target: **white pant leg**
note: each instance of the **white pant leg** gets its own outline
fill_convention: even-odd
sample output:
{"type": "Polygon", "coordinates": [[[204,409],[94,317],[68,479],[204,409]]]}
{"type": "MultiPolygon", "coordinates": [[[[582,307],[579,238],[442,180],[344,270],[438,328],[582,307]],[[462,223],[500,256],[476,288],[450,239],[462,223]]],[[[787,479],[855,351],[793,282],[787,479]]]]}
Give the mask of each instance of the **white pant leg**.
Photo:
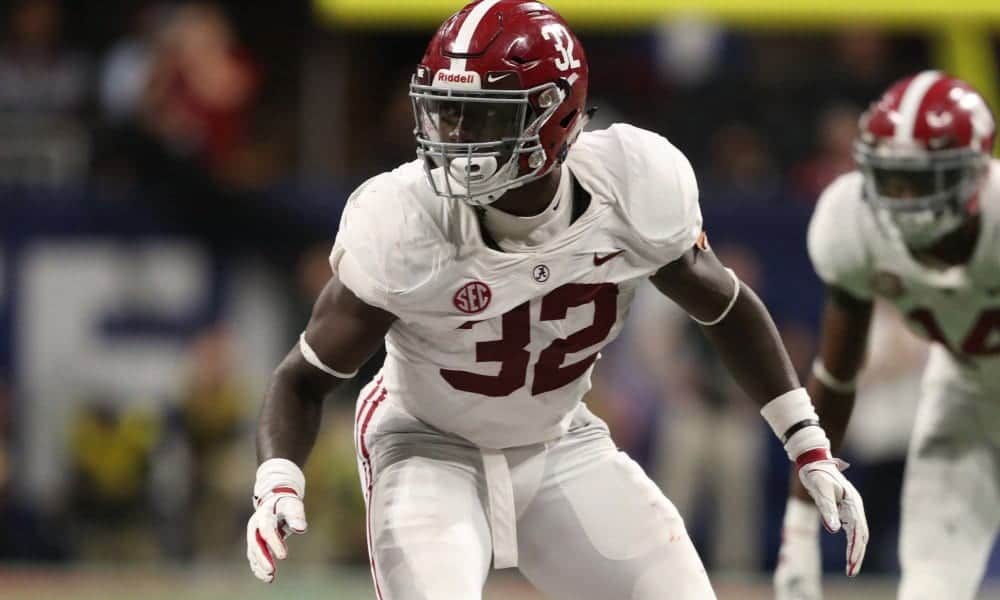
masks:
{"type": "Polygon", "coordinates": [[[518,511],[519,566],[523,574],[551,600],[714,600],[715,596],[703,566],[689,538],[679,513],[635,462],[614,447],[604,423],[583,409],[564,438],[526,457],[513,450],[508,455],[518,498],[523,502],[518,511]]]}
{"type": "Polygon", "coordinates": [[[398,600],[479,599],[489,570],[491,557],[490,532],[479,496],[476,477],[444,460],[415,456],[392,464],[377,474],[369,506],[374,567],[381,600],[398,600]]]}
{"type": "Polygon", "coordinates": [[[1000,521],[1000,463],[997,456],[996,432],[989,434],[998,427],[994,406],[996,398],[979,397],[957,386],[938,383],[925,386],[909,451],[903,489],[900,553],[902,568],[902,580],[899,592],[899,600],[973,600],[979,587],[1000,521]]]}
{"type": "Polygon", "coordinates": [[[360,406],[358,424],[359,465],[367,503],[368,533],[373,576],[378,600],[403,600],[480,599],[491,561],[490,532],[484,509],[484,488],[479,451],[459,439],[431,430],[390,402],[385,402],[372,408],[360,406]]]}

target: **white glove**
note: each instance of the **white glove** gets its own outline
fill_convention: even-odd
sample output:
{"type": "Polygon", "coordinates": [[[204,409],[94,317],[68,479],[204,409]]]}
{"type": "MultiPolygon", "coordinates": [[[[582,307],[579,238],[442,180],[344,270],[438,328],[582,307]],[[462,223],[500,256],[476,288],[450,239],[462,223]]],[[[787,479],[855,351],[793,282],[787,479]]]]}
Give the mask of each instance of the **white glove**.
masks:
{"type": "Polygon", "coordinates": [[[765,405],[761,410],[762,415],[782,442],[789,457],[796,465],[800,480],[814,501],[827,530],[834,534],[843,527],[847,537],[847,575],[853,577],[859,572],[864,555],[869,535],[862,499],[852,484],[840,473],[848,464],[830,455],[830,441],[819,424],[818,417],[804,388],[796,388],[779,396],[765,405]]]}
{"type": "Polygon", "coordinates": [[[862,499],[855,487],[840,472],[848,467],[847,463],[839,459],[831,458],[827,450],[806,452],[796,461],[799,466],[798,476],[815,503],[824,526],[832,534],[843,528],[847,538],[846,559],[846,574],[851,577],[857,575],[860,570],[869,537],[869,532],[862,499]],[[814,454],[820,459],[809,461],[808,456],[814,454]]]}
{"type": "Polygon", "coordinates": [[[774,577],[775,600],[822,600],[822,573],[819,534],[819,515],[814,503],[791,497],[787,504],[783,522],[782,541],[778,556],[778,562],[774,577]]]}
{"type": "Polygon", "coordinates": [[[305,488],[305,478],[298,466],[286,459],[274,458],[266,461],[258,467],[254,491],[254,505],[256,510],[247,523],[247,557],[254,575],[268,584],[274,580],[276,569],[276,561],[287,558],[287,547],[284,540],[290,533],[303,534],[307,528],[303,500],[305,488]]]}

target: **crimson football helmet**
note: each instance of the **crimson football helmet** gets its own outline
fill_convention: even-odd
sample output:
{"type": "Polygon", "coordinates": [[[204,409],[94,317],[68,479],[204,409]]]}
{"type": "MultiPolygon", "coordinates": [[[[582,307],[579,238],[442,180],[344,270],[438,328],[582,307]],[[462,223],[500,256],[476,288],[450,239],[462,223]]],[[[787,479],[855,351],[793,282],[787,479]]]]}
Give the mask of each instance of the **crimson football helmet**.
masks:
{"type": "Polygon", "coordinates": [[[864,194],[883,228],[914,250],[927,248],[957,228],[978,211],[979,193],[987,173],[996,130],[994,118],[983,97],[963,81],[938,71],[924,71],[895,83],[860,118],[860,135],[855,145],[855,158],[865,176],[864,194]]]}
{"type": "Polygon", "coordinates": [[[480,205],[492,203],[506,191],[542,177],[562,161],[587,120],[585,106],[589,71],[583,48],[563,19],[549,7],[539,2],[520,0],[482,0],[469,4],[444,22],[432,39],[412,79],[410,89],[416,124],[417,153],[424,161],[429,183],[437,195],[480,205]]]}

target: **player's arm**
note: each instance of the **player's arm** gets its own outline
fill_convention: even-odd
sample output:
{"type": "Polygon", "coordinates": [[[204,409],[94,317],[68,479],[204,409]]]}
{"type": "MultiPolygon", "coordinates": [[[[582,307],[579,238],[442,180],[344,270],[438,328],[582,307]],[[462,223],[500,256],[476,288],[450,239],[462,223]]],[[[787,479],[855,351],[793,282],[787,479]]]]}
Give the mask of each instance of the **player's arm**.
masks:
{"type": "MultiPolygon", "coordinates": [[[[829,285],[821,322],[821,338],[819,355],[815,361],[807,387],[831,442],[833,452],[839,452],[854,405],[854,381],[864,359],[872,311],[872,301],[858,298],[841,288],[829,285]]],[[[782,537],[774,578],[775,600],[822,600],[822,564],[819,539],[819,516],[809,494],[793,469],[791,474],[790,495],[783,518],[782,537]]]]}
{"type": "MultiPolygon", "coordinates": [[[[821,335],[819,355],[813,364],[812,372],[808,380],[807,388],[830,440],[832,452],[839,454],[854,406],[855,394],[855,381],[865,359],[873,305],[871,301],[857,298],[841,289],[832,286],[827,288],[826,300],[821,321],[821,335]]],[[[794,496],[808,500],[808,493],[794,477],[790,488],[794,496]]]]}
{"type": "Polygon", "coordinates": [[[284,540],[288,533],[304,533],[306,526],[303,499],[306,482],[301,470],[315,442],[321,420],[323,401],[341,382],[351,377],[383,343],[384,336],[395,319],[392,314],[364,303],[334,276],[317,299],[309,322],[300,339],[273,373],[259,417],[257,429],[257,451],[259,464],[254,491],[255,512],[247,526],[247,555],[254,575],[269,583],[275,576],[275,562],[288,556],[284,540]]]}
{"type": "Polygon", "coordinates": [[[295,345],[273,373],[259,417],[257,431],[257,453],[259,462],[274,458],[284,458],[301,465],[305,463],[317,436],[324,398],[344,380],[349,378],[381,347],[386,333],[395,319],[394,315],[365,303],[354,295],[335,275],[327,284],[316,301],[308,324],[299,343],[295,345]]]}
{"type": "Polygon", "coordinates": [[[712,251],[695,246],[675,261],[663,267],[650,278],[659,291],[674,301],[702,326],[703,331],[736,381],[752,400],[763,406],[779,396],[800,387],[799,380],[774,324],[765,306],[755,293],[725,268],[712,251]]]}
{"type": "Polygon", "coordinates": [[[796,465],[799,476],[819,510],[827,529],[837,531],[843,526],[847,535],[847,574],[853,576],[859,571],[868,537],[868,532],[861,496],[840,472],[839,464],[830,453],[830,443],[823,429],[807,392],[802,388],[772,319],[757,295],[724,266],[710,250],[695,245],[678,259],[663,267],[651,277],[653,284],[700,323],[704,332],[741,388],[762,407],[761,413],[783,443],[790,458],[796,465]]]}

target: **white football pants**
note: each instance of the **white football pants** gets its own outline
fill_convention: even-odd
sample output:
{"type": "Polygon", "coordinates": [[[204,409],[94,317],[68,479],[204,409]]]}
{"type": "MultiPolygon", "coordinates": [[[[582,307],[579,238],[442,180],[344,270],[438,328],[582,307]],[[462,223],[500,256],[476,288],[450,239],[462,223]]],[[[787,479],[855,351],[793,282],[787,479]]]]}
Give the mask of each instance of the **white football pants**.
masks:
{"type": "Polygon", "coordinates": [[[971,600],[976,597],[1000,522],[1000,393],[984,394],[964,386],[959,382],[936,381],[925,384],[909,449],[903,488],[900,551],[902,581],[898,596],[900,600],[971,600]]]}
{"type": "Polygon", "coordinates": [[[482,450],[463,439],[433,429],[397,407],[377,379],[361,390],[356,417],[356,442],[367,507],[369,550],[377,597],[381,600],[479,600],[491,563],[494,568],[516,567],[551,600],[713,600],[715,595],[678,512],[635,462],[614,447],[605,424],[581,404],[566,435],[551,442],[502,450],[482,450]]]}

